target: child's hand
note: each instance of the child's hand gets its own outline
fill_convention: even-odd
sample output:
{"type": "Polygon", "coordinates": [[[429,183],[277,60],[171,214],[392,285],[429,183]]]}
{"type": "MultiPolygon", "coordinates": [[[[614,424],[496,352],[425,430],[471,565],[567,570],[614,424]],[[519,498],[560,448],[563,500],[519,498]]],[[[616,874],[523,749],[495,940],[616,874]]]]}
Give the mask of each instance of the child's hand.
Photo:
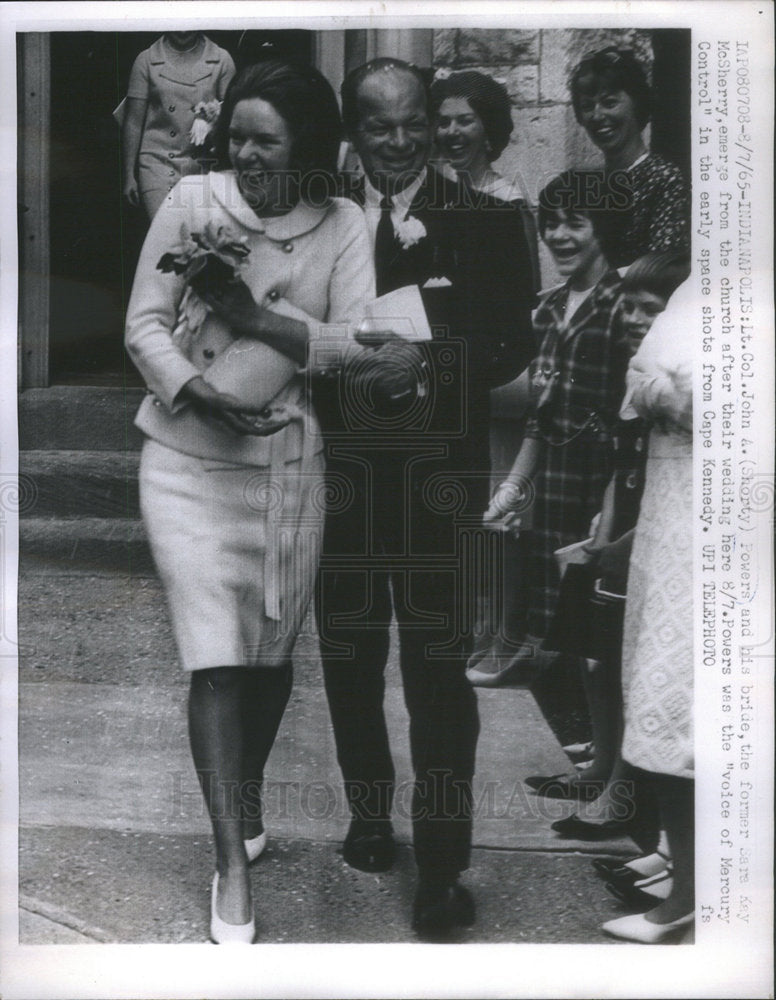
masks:
{"type": "Polygon", "coordinates": [[[518,514],[526,508],[526,494],[522,487],[512,481],[507,481],[499,485],[483,517],[483,523],[492,529],[518,537],[520,532],[521,519],[518,514]]]}
{"type": "Polygon", "coordinates": [[[596,549],[594,555],[597,568],[606,584],[606,589],[612,590],[619,593],[625,593],[634,531],[631,530],[615,540],[596,549]]]}

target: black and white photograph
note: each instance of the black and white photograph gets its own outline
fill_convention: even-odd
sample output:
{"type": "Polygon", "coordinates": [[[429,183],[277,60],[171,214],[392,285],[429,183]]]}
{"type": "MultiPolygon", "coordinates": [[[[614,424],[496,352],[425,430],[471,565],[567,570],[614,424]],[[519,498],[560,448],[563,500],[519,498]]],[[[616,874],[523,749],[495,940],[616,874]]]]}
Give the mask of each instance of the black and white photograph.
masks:
{"type": "Polygon", "coordinates": [[[602,3],[356,3],[7,3],[2,11],[2,434],[0,442],[2,800],[1,991],[5,997],[769,997],[773,988],[773,6],[750,1],[602,3]]]}

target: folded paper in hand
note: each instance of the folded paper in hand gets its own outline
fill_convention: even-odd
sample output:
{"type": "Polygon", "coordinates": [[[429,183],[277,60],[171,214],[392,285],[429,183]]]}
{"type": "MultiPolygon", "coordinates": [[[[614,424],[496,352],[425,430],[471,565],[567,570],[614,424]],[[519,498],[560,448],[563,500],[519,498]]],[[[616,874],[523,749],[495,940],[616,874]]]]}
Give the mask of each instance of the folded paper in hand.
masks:
{"type": "Polygon", "coordinates": [[[363,332],[392,331],[405,340],[416,341],[431,340],[432,336],[422,299],[417,285],[402,287],[377,298],[366,306],[365,317],[359,329],[363,332]]]}

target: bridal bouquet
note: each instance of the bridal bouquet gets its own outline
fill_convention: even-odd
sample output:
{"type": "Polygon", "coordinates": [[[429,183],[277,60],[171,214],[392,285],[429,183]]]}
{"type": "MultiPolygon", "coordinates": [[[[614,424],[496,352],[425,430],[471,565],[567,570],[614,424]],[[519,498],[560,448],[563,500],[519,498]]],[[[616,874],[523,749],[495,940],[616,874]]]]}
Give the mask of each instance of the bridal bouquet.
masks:
{"type": "Polygon", "coordinates": [[[234,234],[228,227],[208,222],[201,232],[190,232],[185,223],[181,225],[180,243],[162,256],[157,264],[157,269],[165,273],[173,273],[183,277],[188,287],[181,305],[181,310],[192,332],[199,331],[208,312],[208,308],[203,300],[205,293],[220,290],[226,285],[242,279],[250,252],[246,237],[234,234]]]}
{"type": "Polygon", "coordinates": [[[209,384],[220,391],[234,396],[246,405],[251,407],[264,406],[273,399],[295,374],[297,367],[293,361],[259,340],[245,337],[234,338],[228,325],[212,312],[204,300],[205,296],[242,280],[250,252],[246,237],[234,233],[226,226],[209,222],[200,231],[192,232],[184,223],[181,227],[180,242],[160,258],[156,268],[165,273],[173,273],[184,279],[187,287],[179,305],[179,320],[172,335],[174,342],[185,351],[195,338],[202,337],[213,360],[204,373],[209,384]],[[210,320],[205,329],[205,321],[210,315],[210,320]]]}

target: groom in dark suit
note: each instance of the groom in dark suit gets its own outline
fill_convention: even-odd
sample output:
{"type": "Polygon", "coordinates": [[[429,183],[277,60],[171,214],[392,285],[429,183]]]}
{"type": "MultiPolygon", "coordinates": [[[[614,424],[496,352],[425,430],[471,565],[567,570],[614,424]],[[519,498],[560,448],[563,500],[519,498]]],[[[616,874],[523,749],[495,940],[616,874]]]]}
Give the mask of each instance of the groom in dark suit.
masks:
{"type": "Polygon", "coordinates": [[[457,877],[469,864],[472,828],[472,780],[479,723],[475,695],[463,674],[473,631],[476,567],[482,551],[481,517],[489,499],[489,389],[513,379],[534,355],[530,316],[533,297],[529,248],[519,212],[451,182],[426,165],[433,139],[426,84],[420,70],[398,60],[377,59],[352,72],[342,86],[343,119],[367,176],[348,193],[364,206],[374,245],[378,295],[409,285],[418,287],[434,338],[429,342],[393,345],[393,363],[413,374],[413,388],[377,410],[356,374],[342,377],[337,387],[320,393],[316,404],[326,437],[329,500],[316,606],[326,691],[352,820],[343,849],[345,861],[362,871],[384,871],[392,865],[395,849],[390,816],[394,802],[394,772],[383,709],[384,677],[392,615],[398,621],[400,662],[415,777],[411,800],[394,803],[411,814],[419,879],[412,924],[421,936],[433,938],[474,922],[474,902],[457,877]]]}

